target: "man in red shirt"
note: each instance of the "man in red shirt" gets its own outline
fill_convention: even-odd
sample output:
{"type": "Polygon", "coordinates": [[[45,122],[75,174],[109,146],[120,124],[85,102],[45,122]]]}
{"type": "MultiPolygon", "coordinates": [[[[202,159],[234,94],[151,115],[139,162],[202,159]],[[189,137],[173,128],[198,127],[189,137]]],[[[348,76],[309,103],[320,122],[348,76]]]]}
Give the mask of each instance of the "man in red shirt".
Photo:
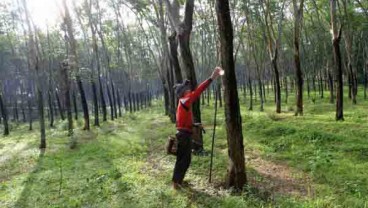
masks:
{"type": "Polygon", "coordinates": [[[200,96],[203,91],[211,84],[211,82],[217,78],[222,70],[220,67],[216,67],[212,74],[210,78],[201,83],[194,91],[191,91],[190,81],[188,80],[181,84],[174,85],[175,92],[179,100],[176,115],[176,125],[177,131],[176,135],[178,142],[176,161],[172,180],[174,189],[178,189],[182,185],[185,174],[191,162],[191,147],[192,141],[191,137],[192,133],[193,118],[192,111],[192,103],[196,101],[200,96]]]}

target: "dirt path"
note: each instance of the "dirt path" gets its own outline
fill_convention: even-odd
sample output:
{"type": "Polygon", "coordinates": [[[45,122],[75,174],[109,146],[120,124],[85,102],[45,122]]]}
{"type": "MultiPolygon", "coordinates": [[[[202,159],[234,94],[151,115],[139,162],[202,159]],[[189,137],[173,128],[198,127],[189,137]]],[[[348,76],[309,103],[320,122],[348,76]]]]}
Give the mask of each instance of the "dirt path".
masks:
{"type": "MultiPolygon", "coordinates": [[[[306,173],[281,163],[263,159],[260,153],[254,150],[248,150],[246,153],[246,163],[248,171],[247,174],[249,184],[260,192],[266,195],[267,198],[273,198],[278,195],[291,196],[302,198],[314,197],[314,191],[312,179],[306,173]],[[248,170],[253,169],[253,172],[248,170]]],[[[145,169],[153,174],[160,174],[163,170],[167,170],[167,168],[172,168],[172,165],[164,154],[164,144],[158,144],[150,138],[145,141],[149,143],[148,147],[149,147],[146,161],[147,165],[145,169]]],[[[195,178],[196,181],[190,180],[191,188],[212,195],[222,195],[227,193],[221,186],[221,182],[218,182],[212,185],[208,184],[207,180],[203,181],[199,178],[195,178]]]]}
{"type": "Polygon", "coordinates": [[[248,174],[248,180],[251,185],[261,190],[269,192],[273,196],[280,194],[283,195],[289,195],[297,197],[311,197],[314,195],[314,191],[312,179],[305,173],[283,164],[276,163],[271,161],[265,160],[256,152],[247,152],[247,166],[253,168],[258,174],[248,174]]]}

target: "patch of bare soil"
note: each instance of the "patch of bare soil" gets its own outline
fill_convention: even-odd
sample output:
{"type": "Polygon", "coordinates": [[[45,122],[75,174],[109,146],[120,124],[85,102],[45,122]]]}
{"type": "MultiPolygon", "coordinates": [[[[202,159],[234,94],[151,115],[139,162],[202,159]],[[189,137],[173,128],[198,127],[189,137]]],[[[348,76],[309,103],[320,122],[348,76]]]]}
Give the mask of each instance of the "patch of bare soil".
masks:
{"type": "Polygon", "coordinates": [[[254,152],[247,152],[247,165],[255,170],[258,174],[248,174],[248,180],[251,186],[255,187],[260,190],[269,192],[272,196],[277,195],[289,195],[297,197],[311,197],[314,195],[312,179],[305,173],[301,171],[295,169],[286,165],[263,159],[260,155],[254,152]]]}

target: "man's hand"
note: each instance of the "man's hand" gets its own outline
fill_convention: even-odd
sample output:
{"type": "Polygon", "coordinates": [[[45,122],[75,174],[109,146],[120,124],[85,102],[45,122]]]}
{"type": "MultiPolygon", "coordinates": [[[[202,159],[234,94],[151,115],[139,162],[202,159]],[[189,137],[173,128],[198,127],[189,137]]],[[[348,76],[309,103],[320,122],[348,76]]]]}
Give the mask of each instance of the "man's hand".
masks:
{"type": "Polygon", "coordinates": [[[221,71],[223,71],[223,69],[222,68],[218,66],[219,67],[216,67],[211,76],[211,79],[214,80],[219,76],[220,76],[221,71]]]}

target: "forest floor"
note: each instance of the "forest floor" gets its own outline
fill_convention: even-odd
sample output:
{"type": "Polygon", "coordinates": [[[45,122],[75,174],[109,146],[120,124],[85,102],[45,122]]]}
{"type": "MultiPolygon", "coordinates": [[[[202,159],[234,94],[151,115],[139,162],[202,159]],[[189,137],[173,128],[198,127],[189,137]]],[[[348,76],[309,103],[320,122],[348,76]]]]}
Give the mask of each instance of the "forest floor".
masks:
{"type": "MultiPolygon", "coordinates": [[[[28,131],[28,126],[12,124],[11,136],[0,138],[0,207],[154,207],[339,207],[368,207],[368,109],[368,102],[360,98],[356,106],[352,106],[348,100],[345,101],[345,122],[336,122],[334,118],[334,105],[328,103],[328,95],[323,99],[316,99],[315,103],[306,98],[304,117],[295,117],[293,111],[294,102],[291,97],[288,104],[283,103],[281,114],[275,114],[273,102],[269,99],[263,112],[259,112],[257,101],[252,112],[247,109],[248,101],[241,100],[241,104],[248,184],[243,194],[234,194],[222,187],[225,176],[228,159],[223,108],[220,108],[217,122],[214,157],[213,184],[208,184],[209,156],[193,156],[192,163],[186,178],[190,185],[179,192],[171,188],[171,178],[175,157],[165,155],[164,146],[168,136],[175,134],[175,127],[163,113],[162,107],[156,102],[153,107],[133,114],[127,113],[117,120],[104,122],[100,127],[87,132],[81,130],[82,120],[78,120],[74,136],[77,140],[77,148],[72,150],[68,148],[70,139],[66,135],[66,122],[58,122],[55,128],[47,129],[47,149],[42,154],[38,149],[39,135],[37,130],[28,131]]],[[[205,149],[209,150],[213,127],[213,103],[202,105],[202,120],[208,133],[204,135],[205,149]]],[[[34,129],[38,128],[36,123],[34,129]]]]}

